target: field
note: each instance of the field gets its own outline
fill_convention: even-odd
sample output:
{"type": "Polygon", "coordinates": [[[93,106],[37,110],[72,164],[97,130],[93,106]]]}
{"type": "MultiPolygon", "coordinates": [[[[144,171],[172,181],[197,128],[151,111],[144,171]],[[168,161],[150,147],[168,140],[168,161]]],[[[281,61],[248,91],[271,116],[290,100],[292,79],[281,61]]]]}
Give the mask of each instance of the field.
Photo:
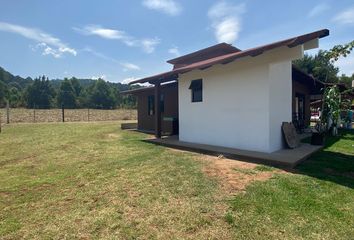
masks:
{"type": "MultiPolygon", "coordinates": [[[[133,109],[118,109],[110,110],[88,109],[64,109],[64,117],[66,122],[87,121],[107,121],[128,120],[132,120],[137,119],[137,111],[133,109]]],[[[36,109],[14,108],[10,108],[10,123],[24,123],[47,122],[62,122],[62,109],[36,109]]],[[[6,119],[7,117],[5,108],[0,108],[0,116],[2,124],[6,123],[6,119]]]]}
{"type": "Polygon", "coordinates": [[[90,122],[92,123],[24,124],[8,125],[0,135],[0,239],[352,239],[354,232],[354,132],[341,132],[341,137],[327,139],[326,148],[293,171],[287,171],[266,166],[170,149],[148,143],[143,141],[148,135],[130,131],[120,131],[118,122],[90,122]]]}

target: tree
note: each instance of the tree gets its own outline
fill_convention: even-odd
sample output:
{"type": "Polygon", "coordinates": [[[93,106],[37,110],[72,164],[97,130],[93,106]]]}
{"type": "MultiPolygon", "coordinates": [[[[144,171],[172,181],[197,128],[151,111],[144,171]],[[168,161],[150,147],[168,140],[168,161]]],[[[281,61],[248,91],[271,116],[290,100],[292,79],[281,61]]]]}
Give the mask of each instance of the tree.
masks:
{"type": "Polygon", "coordinates": [[[18,88],[14,87],[11,87],[8,92],[8,97],[7,97],[9,101],[11,107],[18,107],[22,105],[22,96],[21,92],[18,88]]]}
{"type": "Polygon", "coordinates": [[[73,76],[70,80],[72,86],[75,91],[75,95],[78,96],[79,96],[82,90],[82,87],[78,79],[74,77],[73,76]]]}
{"type": "MultiPolygon", "coordinates": [[[[352,92],[352,88],[341,93],[336,85],[330,87],[326,87],[323,96],[323,105],[321,119],[322,124],[327,124],[327,129],[329,126],[332,130],[332,135],[337,135],[337,130],[338,122],[340,118],[340,111],[348,111],[346,104],[342,104],[341,95],[347,93],[352,92]]],[[[350,43],[342,45],[337,45],[328,51],[324,51],[324,58],[328,61],[333,64],[341,57],[347,57],[354,48],[354,41],[350,42],[350,43]]]]}
{"type": "Polygon", "coordinates": [[[55,95],[55,93],[49,81],[49,79],[44,76],[41,77],[34,80],[34,82],[25,89],[24,97],[27,107],[31,108],[31,107],[35,106],[39,108],[49,108],[52,106],[52,102],[55,95]]]}
{"type": "Polygon", "coordinates": [[[333,63],[339,59],[341,57],[347,57],[351,52],[354,48],[354,40],[346,44],[340,45],[336,45],[332,48],[329,50],[323,52],[326,54],[324,54],[327,59],[333,63]]]}
{"type": "Polygon", "coordinates": [[[64,79],[65,80],[61,82],[57,97],[57,103],[59,107],[63,105],[66,108],[73,108],[77,107],[76,93],[71,81],[72,80],[64,79]]]}
{"type": "Polygon", "coordinates": [[[114,94],[113,90],[108,83],[101,79],[98,79],[91,87],[90,85],[89,94],[90,94],[89,101],[89,105],[94,108],[110,109],[116,107],[116,97],[114,94]]]}
{"type": "Polygon", "coordinates": [[[8,88],[6,84],[4,82],[0,81],[0,106],[4,106],[6,103],[6,97],[8,94],[8,88]]]}
{"type": "Polygon", "coordinates": [[[322,110],[321,121],[323,125],[327,126],[327,129],[333,129],[332,135],[337,135],[337,131],[336,127],[340,118],[341,106],[341,94],[337,86],[336,85],[334,86],[325,88],[325,90],[323,96],[323,105],[322,110]]]}
{"type": "Polygon", "coordinates": [[[354,72],[351,77],[347,76],[344,74],[341,75],[339,79],[339,83],[341,83],[345,84],[347,88],[351,88],[352,87],[352,83],[354,80],[354,72]]]}
{"type": "Polygon", "coordinates": [[[297,60],[294,61],[294,64],[299,68],[305,72],[312,75],[313,76],[317,79],[323,82],[332,83],[337,83],[338,79],[337,74],[339,73],[339,69],[338,68],[334,66],[333,62],[329,59],[327,54],[326,51],[320,50],[317,54],[313,56],[306,54],[305,54],[304,58],[297,60]]]}

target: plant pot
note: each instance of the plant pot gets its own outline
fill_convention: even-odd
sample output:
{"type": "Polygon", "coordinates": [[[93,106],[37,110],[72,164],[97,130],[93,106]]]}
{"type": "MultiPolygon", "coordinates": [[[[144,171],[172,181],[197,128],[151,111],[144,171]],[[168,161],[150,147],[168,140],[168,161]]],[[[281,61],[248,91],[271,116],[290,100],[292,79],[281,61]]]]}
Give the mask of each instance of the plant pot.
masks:
{"type": "Polygon", "coordinates": [[[323,145],[324,143],[324,134],[322,133],[312,133],[311,140],[311,145],[323,145]]]}

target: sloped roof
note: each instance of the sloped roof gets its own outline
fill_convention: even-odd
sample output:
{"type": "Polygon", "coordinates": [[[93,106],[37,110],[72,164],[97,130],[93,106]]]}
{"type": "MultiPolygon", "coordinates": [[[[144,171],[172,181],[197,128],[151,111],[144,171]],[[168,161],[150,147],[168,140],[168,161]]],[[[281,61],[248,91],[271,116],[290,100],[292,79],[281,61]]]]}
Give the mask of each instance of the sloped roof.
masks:
{"type": "Polygon", "coordinates": [[[169,63],[176,65],[188,64],[203,60],[207,59],[205,58],[210,58],[219,56],[231,53],[240,52],[241,50],[235,47],[230,44],[224,43],[220,43],[215,45],[193,52],[176,58],[166,61],[169,63]]]}
{"type": "Polygon", "coordinates": [[[329,35],[329,29],[323,29],[318,31],[303,35],[276,42],[258,47],[219,56],[197,62],[188,65],[173,69],[173,70],[148,77],[131,82],[130,84],[149,82],[151,83],[169,81],[177,79],[178,75],[196,69],[200,69],[202,70],[210,67],[216,64],[226,64],[231,62],[237,59],[249,56],[255,57],[267,51],[277,48],[281,47],[286,46],[290,48],[303,44],[314,39],[321,38],[325,37],[329,35]]]}

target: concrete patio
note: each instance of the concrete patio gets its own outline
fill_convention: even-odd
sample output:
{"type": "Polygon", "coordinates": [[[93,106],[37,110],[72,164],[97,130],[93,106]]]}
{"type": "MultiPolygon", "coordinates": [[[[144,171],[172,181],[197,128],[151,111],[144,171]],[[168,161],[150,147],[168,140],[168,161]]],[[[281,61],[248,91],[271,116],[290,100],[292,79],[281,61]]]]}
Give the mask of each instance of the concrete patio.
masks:
{"type": "Polygon", "coordinates": [[[283,149],[275,152],[269,153],[258,152],[216,146],[179,141],[178,136],[166,136],[159,139],[155,138],[146,140],[147,141],[156,144],[178,149],[190,151],[212,155],[222,155],[228,158],[266,164],[278,167],[287,168],[292,168],[308,158],[313,154],[318,151],[322,149],[322,146],[316,146],[305,143],[301,143],[300,147],[293,149],[283,149]]]}

